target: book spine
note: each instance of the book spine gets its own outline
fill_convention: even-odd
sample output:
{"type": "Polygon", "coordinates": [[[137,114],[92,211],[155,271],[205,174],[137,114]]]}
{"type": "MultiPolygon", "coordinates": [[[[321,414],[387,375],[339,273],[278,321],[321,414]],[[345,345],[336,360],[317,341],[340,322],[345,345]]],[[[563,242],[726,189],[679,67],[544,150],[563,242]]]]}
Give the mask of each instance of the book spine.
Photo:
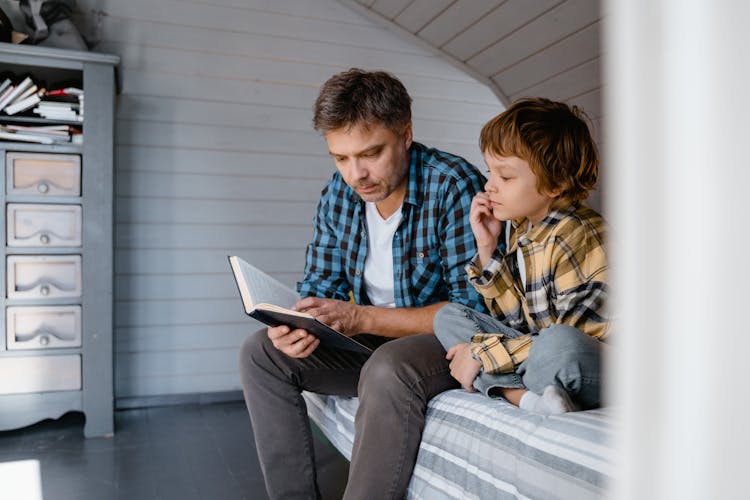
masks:
{"type": "Polygon", "coordinates": [[[50,145],[56,143],[53,139],[46,137],[40,137],[27,134],[19,133],[14,133],[10,132],[0,131],[0,139],[19,142],[30,142],[43,144],[50,145]]]}
{"type": "Polygon", "coordinates": [[[0,112],[7,105],[11,103],[18,96],[27,90],[33,83],[30,77],[26,77],[21,83],[19,83],[0,105],[0,112]]]}
{"type": "Polygon", "coordinates": [[[20,112],[24,111],[32,107],[40,102],[41,98],[44,94],[44,89],[40,89],[37,93],[30,96],[20,101],[17,101],[10,105],[6,107],[5,112],[9,115],[13,115],[20,112]]]}

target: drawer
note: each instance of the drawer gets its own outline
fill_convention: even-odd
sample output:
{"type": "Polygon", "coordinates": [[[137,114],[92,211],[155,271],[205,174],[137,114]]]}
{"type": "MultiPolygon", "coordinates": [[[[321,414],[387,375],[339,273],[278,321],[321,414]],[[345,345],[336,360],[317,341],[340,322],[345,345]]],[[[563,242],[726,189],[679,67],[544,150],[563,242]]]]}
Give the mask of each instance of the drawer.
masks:
{"type": "Polygon", "coordinates": [[[81,160],[79,155],[8,152],[6,156],[6,191],[8,195],[63,196],[79,197],[81,193],[81,160]]]}
{"type": "Polygon", "coordinates": [[[81,255],[36,255],[32,256],[10,255],[7,259],[7,297],[14,299],[36,299],[47,298],[80,297],[82,292],[81,277],[81,255]]]}
{"type": "Polygon", "coordinates": [[[82,228],[82,211],[80,205],[36,204],[12,204],[7,204],[7,245],[11,247],[76,247],[81,246],[82,228]]]}
{"type": "Polygon", "coordinates": [[[20,307],[7,307],[6,323],[7,349],[38,349],[72,347],[81,347],[81,306],[46,306],[42,307],[20,306],[20,307]]]}
{"type": "Polygon", "coordinates": [[[57,355],[53,356],[21,357],[0,357],[0,395],[71,390],[81,390],[81,360],[80,355],[57,355]]]}

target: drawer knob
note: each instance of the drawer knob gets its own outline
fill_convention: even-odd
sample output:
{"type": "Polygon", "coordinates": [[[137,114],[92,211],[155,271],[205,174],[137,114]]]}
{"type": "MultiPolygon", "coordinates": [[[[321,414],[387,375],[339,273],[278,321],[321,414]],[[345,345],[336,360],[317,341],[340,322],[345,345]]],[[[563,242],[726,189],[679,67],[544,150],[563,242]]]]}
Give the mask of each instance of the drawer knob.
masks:
{"type": "Polygon", "coordinates": [[[42,296],[46,296],[49,295],[50,291],[50,290],[49,286],[45,285],[43,285],[40,289],[40,293],[42,296]]]}
{"type": "Polygon", "coordinates": [[[49,190],[49,186],[46,182],[42,182],[38,184],[38,191],[43,194],[48,192],[49,190]]]}
{"type": "Polygon", "coordinates": [[[46,234],[42,234],[40,237],[40,242],[45,245],[49,244],[50,242],[50,237],[46,234]]]}
{"type": "Polygon", "coordinates": [[[41,337],[40,335],[39,341],[42,346],[45,346],[49,344],[50,340],[48,336],[46,335],[42,335],[41,337]]]}

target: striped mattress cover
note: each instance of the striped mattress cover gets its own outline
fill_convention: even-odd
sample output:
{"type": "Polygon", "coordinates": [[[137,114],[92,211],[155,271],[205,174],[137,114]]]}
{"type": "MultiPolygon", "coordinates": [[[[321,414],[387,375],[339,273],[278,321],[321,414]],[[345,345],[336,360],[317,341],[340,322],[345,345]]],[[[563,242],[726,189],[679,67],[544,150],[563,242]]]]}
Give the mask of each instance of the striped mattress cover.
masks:
{"type": "MultiPolygon", "coordinates": [[[[426,423],[416,465],[407,495],[408,499],[471,499],[518,498],[541,499],[587,499],[603,497],[613,472],[614,453],[612,448],[611,409],[607,408],[554,416],[544,416],[524,411],[502,400],[492,400],[478,394],[456,389],[440,394],[429,403],[426,423]]],[[[309,416],[332,443],[347,459],[351,459],[357,398],[326,396],[304,392],[309,416]]]]}

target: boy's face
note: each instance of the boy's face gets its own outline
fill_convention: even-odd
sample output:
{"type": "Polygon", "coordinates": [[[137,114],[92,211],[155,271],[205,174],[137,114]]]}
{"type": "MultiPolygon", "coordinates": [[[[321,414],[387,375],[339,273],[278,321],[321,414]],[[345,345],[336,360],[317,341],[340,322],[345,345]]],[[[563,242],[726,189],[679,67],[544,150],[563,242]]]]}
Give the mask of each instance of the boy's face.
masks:
{"type": "Polygon", "coordinates": [[[514,156],[504,157],[495,155],[488,151],[484,155],[485,162],[489,169],[489,179],[484,187],[490,199],[494,217],[506,221],[526,217],[536,226],[550,211],[553,201],[560,193],[540,192],[537,187],[537,178],[531,169],[527,161],[514,156]]]}
{"type": "Polygon", "coordinates": [[[386,216],[400,206],[405,193],[409,160],[409,150],[412,141],[411,124],[407,125],[402,133],[398,134],[381,124],[374,124],[366,127],[362,124],[357,124],[350,128],[346,127],[329,131],[325,135],[330,155],[334,158],[337,168],[343,177],[344,181],[366,201],[376,203],[382,215],[386,216]]]}

